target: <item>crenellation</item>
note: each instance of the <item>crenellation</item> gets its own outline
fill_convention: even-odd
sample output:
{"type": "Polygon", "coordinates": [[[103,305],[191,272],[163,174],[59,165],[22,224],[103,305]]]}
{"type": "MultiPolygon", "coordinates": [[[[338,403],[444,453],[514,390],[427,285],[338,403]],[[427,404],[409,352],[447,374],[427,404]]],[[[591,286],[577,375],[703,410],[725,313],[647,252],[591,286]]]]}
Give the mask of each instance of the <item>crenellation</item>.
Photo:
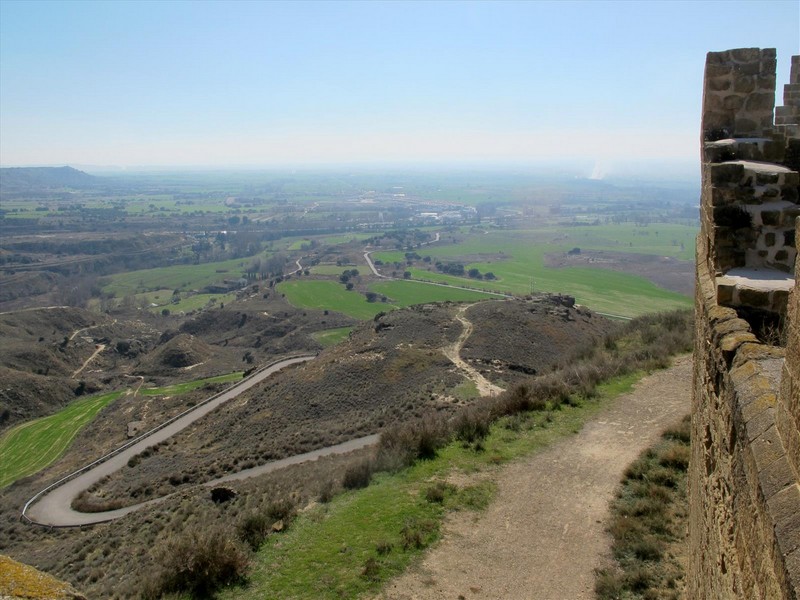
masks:
{"type": "MultiPolygon", "coordinates": [[[[696,599],[758,598],[787,600],[800,598],[800,293],[798,289],[800,221],[798,160],[800,146],[796,130],[782,122],[796,109],[796,89],[784,88],[784,102],[793,110],[781,111],[773,122],[775,51],[750,48],[708,54],[703,108],[701,230],[697,240],[695,309],[697,330],[696,338],[690,481],[690,555],[686,597],[696,599]]],[[[800,58],[792,57],[792,86],[800,77],[800,58]]]]}

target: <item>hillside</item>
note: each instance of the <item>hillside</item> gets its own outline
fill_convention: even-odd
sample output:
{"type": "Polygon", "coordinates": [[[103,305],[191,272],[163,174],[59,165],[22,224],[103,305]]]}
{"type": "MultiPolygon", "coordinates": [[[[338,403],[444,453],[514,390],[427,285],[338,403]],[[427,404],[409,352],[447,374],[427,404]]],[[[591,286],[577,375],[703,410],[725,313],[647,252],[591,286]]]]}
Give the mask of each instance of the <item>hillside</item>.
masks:
{"type": "MultiPolygon", "coordinates": [[[[474,384],[442,351],[459,338],[463,325],[455,318],[460,304],[444,303],[418,306],[381,315],[355,329],[348,340],[325,351],[314,361],[291,369],[249,391],[141,457],[135,466],[116,473],[86,501],[99,507],[109,502],[128,504],[159,495],[230,472],[374,433],[391,423],[417,418],[432,410],[446,416],[478,396],[474,384]],[[182,474],[179,482],[174,479],[176,471],[182,474]]],[[[615,326],[609,321],[565,305],[558,297],[542,296],[531,300],[491,301],[474,305],[467,314],[476,313],[473,336],[480,340],[470,350],[476,364],[491,365],[496,381],[508,385],[526,373],[542,372],[601,337],[615,326]],[[492,361],[494,346],[482,340],[490,338],[496,323],[482,320],[495,313],[524,326],[508,328],[502,343],[522,349],[505,361],[492,361]],[[529,338],[539,339],[542,352],[528,352],[529,338]],[[550,332],[539,337],[538,331],[550,332]]]]}
{"type": "Polygon", "coordinates": [[[40,188],[86,188],[97,184],[98,178],[68,166],[62,167],[24,167],[0,168],[0,188],[3,192],[22,191],[40,188]]]}

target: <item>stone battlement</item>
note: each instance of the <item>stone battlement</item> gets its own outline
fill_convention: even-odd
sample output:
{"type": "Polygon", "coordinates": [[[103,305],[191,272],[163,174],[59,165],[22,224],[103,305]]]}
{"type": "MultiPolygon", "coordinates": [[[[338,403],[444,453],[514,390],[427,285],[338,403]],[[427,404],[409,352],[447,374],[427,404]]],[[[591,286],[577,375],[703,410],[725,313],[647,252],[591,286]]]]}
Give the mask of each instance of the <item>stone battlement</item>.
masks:
{"type": "Polygon", "coordinates": [[[784,107],[775,108],[775,49],[746,48],[707,54],[701,134],[702,179],[701,230],[697,240],[695,365],[690,476],[690,556],[686,597],[696,599],[800,599],[800,298],[798,244],[800,237],[800,57],[793,57],[790,82],[783,90],[784,107]]]}

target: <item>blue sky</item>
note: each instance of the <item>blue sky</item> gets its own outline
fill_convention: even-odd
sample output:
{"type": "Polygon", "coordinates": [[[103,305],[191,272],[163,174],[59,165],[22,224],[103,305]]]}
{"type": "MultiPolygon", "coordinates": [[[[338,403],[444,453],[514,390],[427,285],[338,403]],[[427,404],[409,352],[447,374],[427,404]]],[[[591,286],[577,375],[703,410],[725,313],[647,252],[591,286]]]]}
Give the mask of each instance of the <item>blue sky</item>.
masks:
{"type": "Polygon", "coordinates": [[[528,164],[573,160],[605,168],[644,161],[696,163],[702,74],[706,51],[755,46],[778,48],[780,85],[788,81],[789,56],[800,51],[800,3],[796,2],[306,2],[0,2],[0,163],[4,166],[53,164],[142,166],[268,167],[280,165],[406,163],[528,164]]]}

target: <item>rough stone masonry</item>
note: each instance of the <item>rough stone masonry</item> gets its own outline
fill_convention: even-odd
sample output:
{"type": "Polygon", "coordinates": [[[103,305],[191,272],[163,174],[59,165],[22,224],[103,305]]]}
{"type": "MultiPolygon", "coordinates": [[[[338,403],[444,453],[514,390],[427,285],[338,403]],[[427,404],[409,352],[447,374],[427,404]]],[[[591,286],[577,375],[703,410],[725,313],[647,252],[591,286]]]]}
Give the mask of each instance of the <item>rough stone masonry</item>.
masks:
{"type": "Polygon", "coordinates": [[[774,49],[745,48],[707,54],[702,115],[702,171],[701,230],[697,240],[695,313],[696,325],[690,478],[690,555],[687,579],[687,599],[800,599],[800,299],[798,247],[800,236],[799,174],[800,162],[800,56],[792,57],[790,83],[784,86],[783,105],[775,110],[776,54],[774,49]]]}

